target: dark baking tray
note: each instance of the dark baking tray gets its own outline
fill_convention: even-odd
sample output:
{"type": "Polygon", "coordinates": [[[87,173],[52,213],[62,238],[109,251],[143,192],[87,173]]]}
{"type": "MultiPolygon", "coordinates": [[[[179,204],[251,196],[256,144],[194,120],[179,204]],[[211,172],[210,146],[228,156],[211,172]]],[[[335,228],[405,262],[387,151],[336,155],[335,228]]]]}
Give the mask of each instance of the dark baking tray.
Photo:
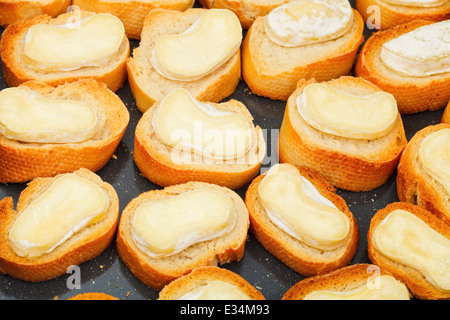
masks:
{"type": "MultiPolygon", "coordinates": [[[[81,281],[79,289],[69,289],[68,284],[72,283],[70,272],[56,279],[38,283],[31,283],[18,280],[6,275],[0,275],[0,300],[44,300],[59,299],[64,300],[77,294],[87,292],[102,292],[110,294],[120,299],[137,300],[157,299],[158,291],[151,289],[136,279],[121,260],[113,243],[109,248],[96,258],[79,265],[80,269],[81,281]]],[[[137,107],[127,82],[117,93],[129,109],[130,115],[130,122],[126,132],[113,157],[97,174],[105,181],[113,185],[118,194],[121,212],[132,199],[146,191],[160,188],[141,175],[133,160],[134,130],[142,114],[137,107]]],[[[273,256],[260,245],[250,232],[242,261],[223,265],[221,266],[237,273],[261,291],[267,300],[279,300],[288,289],[304,277],[289,268],[273,256]]],[[[352,192],[337,190],[338,194],[343,197],[357,220],[360,233],[359,246],[351,264],[370,263],[367,253],[367,243],[366,236],[372,216],[380,209],[397,200],[395,173],[386,184],[368,192],[352,192]]],[[[267,155],[261,168],[262,173],[278,161],[277,152],[277,141],[278,133],[284,114],[285,102],[272,100],[258,96],[252,93],[244,81],[240,81],[236,90],[227,100],[236,99],[244,103],[254,117],[254,123],[266,131],[267,155]]],[[[417,131],[427,126],[439,123],[442,116],[442,111],[424,112],[419,114],[403,116],[405,131],[409,140],[417,131]]],[[[27,184],[0,184],[0,199],[11,196],[16,204],[20,193],[27,184]]],[[[7,87],[1,70],[0,90],[7,87]]],[[[235,190],[244,199],[246,188],[235,190]]],[[[366,27],[365,34],[366,40],[372,33],[366,27]]],[[[138,45],[138,41],[131,41],[132,49],[138,45]]]]}

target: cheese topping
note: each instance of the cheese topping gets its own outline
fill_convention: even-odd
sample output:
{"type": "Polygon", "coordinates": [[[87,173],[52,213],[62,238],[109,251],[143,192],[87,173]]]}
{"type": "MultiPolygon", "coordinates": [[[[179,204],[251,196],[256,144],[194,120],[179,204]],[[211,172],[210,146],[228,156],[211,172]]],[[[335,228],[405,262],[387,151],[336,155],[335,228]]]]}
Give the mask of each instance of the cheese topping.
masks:
{"type": "Polygon", "coordinates": [[[15,87],[5,89],[0,92],[0,133],[7,138],[23,142],[40,143],[72,143],[84,141],[90,138],[95,133],[97,121],[97,113],[88,103],[81,101],[54,99],[50,99],[26,87],[15,87]]]}
{"type": "Polygon", "coordinates": [[[232,11],[225,9],[209,9],[202,17],[183,33],[179,34],[162,36],[156,40],[155,46],[152,52],[151,61],[154,68],[165,77],[173,80],[188,81],[196,80],[201,78],[217,69],[227,61],[239,50],[242,40],[242,27],[237,17],[232,11]]]}
{"type": "Polygon", "coordinates": [[[215,280],[217,281],[211,281],[206,284],[195,289],[189,292],[182,296],[179,300],[252,300],[236,286],[223,281],[215,280]]]}
{"type": "Polygon", "coordinates": [[[448,195],[450,195],[450,129],[442,129],[435,132],[426,137],[422,142],[419,149],[419,160],[426,172],[446,189],[448,195]]]}
{"type": "Polygon", "coordinates": [[[19,256],[28,257],[38,257],[53,250],[83,228],[99,221],[107,212],[109,205],[109,198],[105,191],[92,181],[74,174],[65,174],[54,181],[49,188],[27,206],[19,215],[13,224],[9,234],[11,246],[19,256]]]}
{"type": "Polygon", "coordinates": [[[204,157],[212,159],[235,159],[246,154],[251,145],[253,137],[253,131],[249,122],[243,114],[235,112],[222,111],[209,104],[200,102],[195,99],[184,89],[177,89],[164,98],[158,106],[153,119],[153,127],[158,136],[166,145],[183,149],[187,149],[204,157]]]}
{"type": "Polygon", "coordinates": [[[373,244],[381,253],[392,260],[402,264],[407,265],[421,272],[427,279],[431,283],[439,290],[446,292],[450,292],[450,239],[436,231],[418,217],[409,212],[402,210],[395,210],[385,217],[376,228],[372,237],[373,244]]]}
{"type": "Polygon", "coordinates": [[[333,40],[341,37],[350,29],[353,23],[353,12],[350,4],[348,0],[336,0],[332,1],[324,0],[296,0],[280,6],[271,11],[267,16],[265,20],[265,32],[272,41],[282,46],[290,47],[294,47],[333,40]]]}
{"type": "Polygon", "coordinates": [[[110,14],[103,13],[91,16],[76,23],[69,23],[61,25],[38,24],[30,27],[26,36],[24,48],[24,55],[33,67],[41,71],[49,72],[56,71],[69,71],[79,69],[85,67],[93,67],[102,66],[108,62],[119,50],[125,36],[124,26],[118,18],[110,14]]]}
{"type": "Polygon", "coordinates": [[[400,74],[415,77],[421,77],[435,75],[450,72],[450,20],[446,20],[421,27],[402,35],[383,44],[381,49],[380,58],[383,64],[391,70],[400,74]]]}
{"type": "Polygon", "coordinates": [[[410,298],[409,291],[405,285],[391,276],[387,275],[382,275],[375,278],[374,281],[369,282],[362,286],[349,290],[342,291],[320,290],[314,291],[306,295],[302,300],[409,300],[410,298]]]}
{"type": "Polygon", "coordinates": [[[448,0],[383,0],[386,2],[395,5],[405,6],[416,7],[438,7],[445,4],[448,0]]]}
{"type": "Polygon", "coordinates": [[[213,239],[226,234],[234,228],[236,216],[232,199],[222,192],[208,189],[201,189],[186,192],[172,197],[156,200],[150,200],[143,203],[136,209],[132,222],[132,237],[136,246],[149,256],[156,258],[169,256],[177,253],[196,243],[213,239]]]}
{"type": "Polygon", "coordinates": [[[331,250],[342,244],[348,236],[350,225],[348,217],[342,212],[329,200],[320,194],[313,184],[303,177],[295,167],[289,164],[278,164],[271,168],[260,184],[258,190],[259,197],[271,221],[278,227],[293,237],[315,248],[326,250],[331,250]]]}
{"type": "Polygon", "coordinates": [[[395,99],[391,94],[381,91],[372,94],[360,96],[353,95],[329,85],[316,83],[306,86],[303,92],[297,99],[297,107],[300,114],[307,123],[316,129],[320,131],[338,136],[347,138],[372,140],[383,136],[389,132],[395,124],[398,116],[398,107],[395,99]]]}

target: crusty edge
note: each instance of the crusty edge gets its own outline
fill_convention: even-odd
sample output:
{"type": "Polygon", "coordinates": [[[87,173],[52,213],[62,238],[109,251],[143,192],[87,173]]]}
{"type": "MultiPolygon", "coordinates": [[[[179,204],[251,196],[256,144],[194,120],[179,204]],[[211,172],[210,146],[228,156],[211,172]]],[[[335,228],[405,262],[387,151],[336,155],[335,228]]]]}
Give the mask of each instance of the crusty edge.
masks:
{"type": "Polygon", "coordinates": [[[88,292],[86,293],[82,293],[69,298],[66,300],[119,300],[119,299],[111,295],[105,293],[97,292],[88,292]]]}
{"type": "Polygon", "coordinates": [[[444,111],[441,121],[443,123],[450,124],[450,100],[447,106],[444,111]]]}

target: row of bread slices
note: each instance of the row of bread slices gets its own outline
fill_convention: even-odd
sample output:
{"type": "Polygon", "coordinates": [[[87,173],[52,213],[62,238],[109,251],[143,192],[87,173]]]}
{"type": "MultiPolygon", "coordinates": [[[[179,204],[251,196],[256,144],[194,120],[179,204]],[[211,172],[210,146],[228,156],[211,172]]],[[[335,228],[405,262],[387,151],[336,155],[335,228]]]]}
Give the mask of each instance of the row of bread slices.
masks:
{"type": "MultiPolygon", "coordinates": [[[[2,36],[1,55],[6,83],[12,87],[31,80],[41,81],[54,86],[81,78],[92,77],[105,82],[112,91],[117,91],[128,78],[138,109],[145,111],[176,88],[181,87],[187,90],[200,101],[219,102],[231,95],[242,77],[254,93],[273,99],[287,100],[294,91],[299,80],[329,81],[352,72],[360,45],[364,40],[364,23],[360,13],[352,8],[348,1],[298,0],[283,5],[256,19],[243,39],[242,26],[235,13],[228,9],[189,8],[184,11],[161,9],[149,10],[144,22],[139,45],[130,56],[130,47],[123,22],[113,14],[75,10],[52,19],[48,14],[21,21],[8,26],[2,36]]],[[[441,109],[450,101],[450,50],[448,44],[450,20],[441,21],[415,20],[374,34],[365,43],[356,62],[355,75],[367,79],[395,97],[401,114],[441,109]]],[[[445,6],[450,7],[447,0],[445,6]]]]}

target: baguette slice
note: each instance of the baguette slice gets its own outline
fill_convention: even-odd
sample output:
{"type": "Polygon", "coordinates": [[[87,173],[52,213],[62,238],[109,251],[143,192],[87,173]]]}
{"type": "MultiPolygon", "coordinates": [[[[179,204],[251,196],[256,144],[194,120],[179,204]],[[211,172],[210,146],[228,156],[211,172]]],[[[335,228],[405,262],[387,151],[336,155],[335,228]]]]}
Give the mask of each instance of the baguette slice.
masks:
{"type": "Polygon", "coordinates": [[[125,35],[118,51],[113,55],[108,63],[100,66],[83,67],[75,70],[67,71],[41,72],[25,62],[24,57],[24,45],[26,36],[30,27],[40,24],[57,25],[61,25],[94,15],[94,13],[77,10],[71,12],[62,14],[55,18],[48,15],[43,15],[30,19],[20,21],[7,27],[3,33],[0,44],[0,51],[4,75],[7,84],[11,87],[17,86],[25,82],[33,80],[43,82],[55,87],[70,82],[74,82],[80,79],[92,78],[99,81],[106,83],[109,89],[114,92],[121,88],[127,78],[126,61],[130,54],[130,47],[128,39],[125,35]]]}
{"type": "Polygon", "coordinates": [[[295,90],[297,82],[301,79],[308,80],[314,78],[319,82],[331,80],[350,73],[353,67],[357,51],[364,39],[363,33],[364,23],[359,13],[354,9],[354,16],[353,26],[346,34],[339,38],[321,43],[289,48],[281,46],[271,41],[264,29],[265,17],[258,17],[249,29],[242,45],[242,72],[243,78],[253,93],[276,100],[286,101],[295,90]]]}
{"type": "MultiPolygon", "coordinates": [[[[402,120],[399,114],[395,125],[391,131],[384,136],[374,140],[362,140],[340,137],[321,132],[310,126],[300,115],[296,106],[296,99],[302,92],[305,86],[316,81],[308,81],[300,80],[296,91],[289,98],[279,136],[279,157],[280,161],[313,169],[323,176],[335,187],[352,191],[367,191],[380,186],[385,183],[395,170],[401,154],[407,143],[402,120]]],[[[367,95],[381,90],[377,87],[364,79],[354,77],[343,77],[325,83],[350,93],[357,95],[367,95]]]]}
{"type": "Polygon", "coordinates": [[[52,17],[55,17],[65,12],[71,4],[71,0],[39,0],[35,1],[29,0],[0,0],[0,26],[6,27],[18,21],[33,18],[41,15],[46,14],[52,17]]]}
{"type": "Polygon", "coordinates": [[[400,201],[412,203],[421,207],[433,213],[440,218],[450,224],[450,207],[449,194],[443,186],[425,171],[422,165],[419,161],[418,156],[419,147],[424,139],[431,134],[440,130],[450,128],[450,124],[438,124],[436,125],[431,125],[417,132],[409,142],[403,153],[399,162],[397,173],[397,192],[400,201]]]}
{"type": "Polygon", "coordinates": [[[244,115],[253,131],[254,142],[246,154],[237,159],[226,160],[217,160],[199,159],[193,158],[185,162],[177,158],[172,158],[172,147],[165,144],[156,133],[152,123],[159,101],[144,113],[137,125],[135,134],[134,160],[143,175],[156,184],[165,187],[171,185],[185,183],[189,181],[200,181],[217,184],[234,190],[247,185],[259,172],[266,150],[265,142],[261,128],[252,124],[253,119],[247,108],[236,99],[221,103],[208,103],[219,110],[235,112],[244,115]]]}
{"type": "Polygon", "coordinates": [[[396,26],[390,29],[373,34],[365,43],[359,55],[355,68],[355,75],[367,79],[381,88],[381,89],[394,95],[398,103],[398,107],[401,114],[410,114],[428,110],[432,111],[442,109],[448,102],[450,98],[450,72],[424,77],[414,77],[402,75],[387,68],[380,59],[380,53],[383,44],[391,40],[420,27],[434,23],[434,21],[416,20],[411,22],[396,26]]]}
{"type": "Polygon", "coordinates": [[[182,12],[178,11],[162,9],[157,9],[151,10],[145,19],[141,39],[140,46],[134,49],[131,57],[127,60],[128,80],[138,108],[143,112],[147,110],[157,101],[159,101],[170,92],[177,88],[181,87],[187,90],[197,99],[202,101],[219,102],[233,93],[240,79],[241,71],[240,49],[227,61],[211,73],[195,81],[183,81],[171,80],[158,73],[149,61],[150,56],[158,38],[165,35],[179,34],[185,31],[205,13],[208,9],[198,8],[193,8],[182,12]]]}
{"type": "Polygon", "coordinates": [[[68,267],[93,259],[102,253],[114,240],[119,216],[119,202],[117,194],[113,187],[104,181],[96,174],[86,169],[81,169],[74,172],[78,176],[92,181],[105,191],[109,199],[109,206],[107,212],[99,221],[80,230],[50,252],[34,258],[28,258],[17,255],[10,245],[9,234],[12,225],[22,211],[29,206],[31,202],[47,190],[59,175],[53,178],[36,178],[28,184],[19,197],[16,211],[13,207],[13,200],[10,196],[0,201],[0,213],[2,224],[0,228],[0,273],[6,274],[18,279],[31,282],[39,282],[56,278],[66,273],[68,267]]]}
{"type": "Polygon", "coordinates": [[[62,85],[55,88],[44,83],[35,81],[26,82],[22,85],[41,94],[50,99],[69,99],[88,102],[98,111],[97,132],[88,140],[76,143],[25,143],[10,139],[0,134],[0,183],[29,181],[37,177],[50,177],[60,173],[71,172],[83,167],[95,172],[102,168],[109,161],[122,137],[129,122],[129,112],[119,97],[109,90],[105,84],[91,79],[86,79],[62,85]]]}
{"type": "Polygon", "coordinates": [[[73,5],[79,6],[83,11],[110,13],[118,17],[124,24],[127,36],[131,39],[140,39],[144,20],[149,11],[156,8],[160,8],[172,10],[178,10],[183,11],[189,8],[193,7],[195,0],[172,0],[168,1],[146,0],[137,1],[131,0],[124,1],[102,0],[74,0],[73,5]]]}
{"type": "Polygon", "coordinates": [[[281,261],[297,272],[305,276],[311,276],[326,273],[349,264],[357,250],[359,241],[359,232],[357,224],[344,199],[337,195],[334,187],[315,171],[304,167],[296,167],[302,176],[309,180],[323,196],[330,200],[341,211],[349,218],[349,232],[345,241],[336,248],[332,250],[323,250],[312,247],[306,243],[298,240],[288,234],[275,225],[269,218],[258,194],[258,188],[265,174],[259,176],[253,180],[246,193],[245,201],[250,215],[250,230],[261,244],[271,253],[281,261]]]}
{"type": "MultiPolygon", "coordinates": [[[[283,295],[282,300],[302,300],[309,294],[319,290],[323,290],[337,292],[343,292],[358,288],[367,285],[368,287],[372,280],[376,285],[377,277],[384,275],[393,276],[391,273],[375,265],[363,263],[347,266],[323,275],[320,275],[304,279],[299,282],[292,287],[283,295]]],[[[404,291],[409,294],[405,285],[404,291]]],[[[399,282],[400,286],[404,286],[404,283],[399,282]]]]}
{"type": "Polygon", "coordinates": [[[213,266],[197,267],[188,274],[176,279],[164,287],[159,294],[158,300],[178,300],[188,293],[198,288],[206,285],[212,281],[221,281],[236,287],[245,294],[252,300],[265,300],[263,294],[238,274],[223,268],[213,266]]]}
{"type": "Polygon", "coordinates": [[[165,285],[198,267],[205,266],[215,266],[239,260],[243,257],[249,224],[248,212],[243,201],[238,194],[224,187],[201,182],[189,182],[185,184],[171,186],[161,190],[154,190],[146,192],[133,199],[126,207],[122,213],[120,221],[116,244],[119,256],[135,277],[148,286],[160,291],[165,285]],[[202,188],[209,188],[220,191],[232,199],[237,215],[236,224],[230,232],[218,238],[196,243],[185,249],[177,254],[160,258],[153,258],[143,253],[135,244],[131,235],[131,224],[136,209],[144,202],[148,200],[169,198],[189,191],[196,190],[202,188]]]}
{"type": "MultiPolygon", "coordinates": [[[[388,205],[384,208],[378,211],[373,217],[371,221],[367,236],[368,244],[368,252],[370,260],[381,268],[389,271],[397,278],[404,282],[413,296],[419,299],[428,299],[433,300],[450,299],[450,293],[439,290],[429,281],[425,275],[415,268],[404,264],[393,261],[377,250],[373,243],[372,238],[375,230],[380,223],[388,214],[397,209],[404,210],[415,215],[433,229],[447,238],[450,238],[450,230],[449,225],[428,211],[423,209],[419,206],[403,202],[396,202],[388,205]]],[[[444,267],[444,262],[442,266],[444,267]]]]}
{"type": "Polygon", "coordinates": [[[449,103],[445,109],[443,114],[441,122],[443,123],[450,124],[450,100],[449,103]]]}
{"type": "Polygon", "coordinates": [[[115,297],[108,294],[97,292],[88,292],[90,293],[85,293],[79,294],[67,299],[68,300],[119,300],[119,299],[115,297]]]}

